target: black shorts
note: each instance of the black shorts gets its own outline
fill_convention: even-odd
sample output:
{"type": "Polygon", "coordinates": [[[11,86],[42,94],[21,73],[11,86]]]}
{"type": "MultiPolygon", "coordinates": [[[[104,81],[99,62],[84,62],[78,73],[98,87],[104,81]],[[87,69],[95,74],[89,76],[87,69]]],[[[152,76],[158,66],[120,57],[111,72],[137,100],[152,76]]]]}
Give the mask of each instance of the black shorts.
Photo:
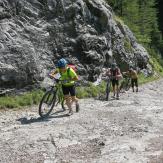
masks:
{"type": "Polygon", "coordinates": [[[66,86],[62,85],[62,90],[64,95],[67,95],[76,96],[75,86],[74,85],[72,86],[66,86]]]}
{"type": "Polygon", "coordinates": [[[138,79],[131,79],[131,86],[134,87],[134,84],[137,88],[138,86],[138,79]]]}
{"type": "Polygon", "coordinates": [[[119,80],[113,79],[112,80],[112,86],[115,87],[115,85],[119,86],[119,80]]]}

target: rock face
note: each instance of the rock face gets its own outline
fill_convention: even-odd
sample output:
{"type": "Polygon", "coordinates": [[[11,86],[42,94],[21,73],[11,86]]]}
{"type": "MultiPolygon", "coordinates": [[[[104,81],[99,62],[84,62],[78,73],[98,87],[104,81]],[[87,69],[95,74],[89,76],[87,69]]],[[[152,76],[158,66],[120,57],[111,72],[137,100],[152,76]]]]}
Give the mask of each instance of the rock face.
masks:
{"type": "Polygon", "coordinates": [[[128,27],[116,19],[110,7],[102,0],[13,0],[1,0],[0,3],[0,87],[16,87],[20,88],[33,83],[43,80],[47,72],[54,67],[54,65],[59,58],[64,57],[68,59],[72,63],[77,64],[80,74],[88,78],[90,73],[95,75],[100,73],[102,67],[107,66],[114,60],[117,62],[121,69],[125,69],[131,63],[142,68],[146,67],[148,63],[148,53],[141,45],[136,42],[136,39],[128,27]]]}

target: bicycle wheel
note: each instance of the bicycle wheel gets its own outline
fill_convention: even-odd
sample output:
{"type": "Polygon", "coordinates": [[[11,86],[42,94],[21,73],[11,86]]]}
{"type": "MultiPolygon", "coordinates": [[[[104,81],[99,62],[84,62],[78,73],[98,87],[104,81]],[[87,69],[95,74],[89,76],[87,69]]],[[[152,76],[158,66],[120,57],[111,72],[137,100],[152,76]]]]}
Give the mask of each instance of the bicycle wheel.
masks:
{"type": "Polygon", "coordinates": [[[122,93],[124,89],[125,82],[123,81],[122,80],[120,87],[119,88],[119,92],[122,93]]]}
{"type": "Polygon", "coordinates": [[[41,101],[40,100],[39,111],[39,115],[43,118],[48,116],[51,112],[52,111],[56,101],[56,91],[52,90],[48,91],[44,94],[44,95],[41,101]]]}
{"type": "Polygon", "coordinates": [[[110,100],[109,99],[110,89],[110,81],[108,81],[106,87],[106,101],[110,100]]]}
{"type": "Polygon", "coordinates": [[[59,104],[61,104],[61,108],[62,108],[64,112],[66,109],[64,105],[65,101],[64,98],[62,94],[58,94],[56,97],[55,107],[56,106],[59,104]]]}
{"type": "Polygon", "coordinates": [[[130,88],[131,84],[130,83],[130,79],[124,79],[126,80],[122,81],[121,86],[120,84],[119,90],[121,93],[125,91],[128,91],[130,88]]]}
{"type": "Polygon", "coordinates": [[[130,89],[131,85],[130,79],[129,78],[125,86],[125,90],[128,91],[130,89]]]}

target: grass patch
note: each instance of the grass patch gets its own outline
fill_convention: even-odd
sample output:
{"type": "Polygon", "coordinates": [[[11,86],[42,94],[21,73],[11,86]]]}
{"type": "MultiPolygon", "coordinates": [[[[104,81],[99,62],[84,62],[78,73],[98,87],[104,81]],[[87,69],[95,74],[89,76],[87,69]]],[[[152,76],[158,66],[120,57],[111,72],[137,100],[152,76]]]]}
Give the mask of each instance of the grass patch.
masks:
{"type": "Polygon", "coordinates": [[[152,56],[150,56],[150,58],[149,62],[153,69],[154,70],[155,70],[158,75],[163,76],[163,68],[161,63],[160,65],[161,59],[160,60],[152,56]]]}
{"type": "Polygon", "coordinates": [[[154,81],[159,79],[159,76],[153,76],[155,75],[149,76],[146,77],[143,73],[139,73],[141,74],[138,74],[139,85],[140,85],[150,82],[154,81]]]}
{"type": "Polygon", "coordinates": [[[115,15],[114,14],[114,18],[117,23],[121,25],[125,25],[124,21],[123,21],[122,17],[115,15]]]}
{"type": "Polygon", "coordinates": [[[43,91],[39,90],[35,91],[34,91],[26,93],[23,95],[12,96],[8,96],[0,97],[0,109],[9,108],[21,108],[25,106],[30,106],[34,104],[39,104],[40,101],[43,95],[43,91]]]}
{"type": "Polygon", "coordinates": [[[151,65],[154,72],[154,74],[150,76],[147,76],[147,77],[142,73],[138,74],[139,80],[139,84],[143,84],[157,80],[161,78],[162,76],[163,78],[163,68],[161,63],[159,62],[161,62],[161,58],[156,58],[155,56],[151,55],[149,61],[150,65],[151,65]]]}
{"type": "MultiPolygon", "coordinates": [[[[26,106],[38,105],[44,93],[43,91],[39,90],[35,91],[34,91],[26,93],[23,95],[12,96],[8,96],[0,97],[0,109],[11,108],[22,108],[26,106]]],[[[85,87],[77,87],[77,97],[79,98],[83,98],[96,97],[100,94],[104,94],[105,92],[106,83],[104,82],[103,82],[98,86],[94,86],[91,82],[89,86],[85,87]]]]}
{"type": "Polygon", "coordinates": [[[124,39],[124,47],[126,51],[127,52],[131,52],[132,54],[133,51],[132,46],[130,41],[126,36],[124,39]]]}
{"type": "MultiPolygon", "coordinates": [[[[35,91],[34,91],[23,94],[25,95],[13,96],[8,96],[0,97],[0,109],[11,108],[22,108],[26,106],[30,106],[36,104],[34,105],[38,105],[44,93],[43,91],[39,90],[35,91]]],[[[76,89],[77,97],[81,99],[82,98],[98,97],[100,95],[105,95],[106,84],[107,83],[103,81],[100,85],[96,86],[91,83],[90,84],[89,86],[85,87],[77,87],[76,89]]],[[[139,73],[141,74],[138,74],[139,85],[145,84],[146,83],[151,82],[160,78],[160,76],[156,75],[146,77],[143,73],[139,73]]],[[[153,65],[156,66],[156,64],[153,65]]],[[[160,67],[157,68],[160,69],[160,67]]],[[[155,60],[154,62],[156,62],[155,60]]]]}
{"type": "MultiPolygon", "coordinates": [[[[38,105],[44,93],[43,91],[39,90],[35,91],[34,91],[26,93],[22,95],[12,96],[8,96],[0,97],[0,109],[11,108],[22,108],[26,106],[38,105]]],[[[106,83],[104,82],[103,82],[98,86],[94,86],[91,82],[89,86],[85,87],[77,87],[77,97],[80,98],[85,98],[96,97],[100,94],[104,94],[105,92],[106,83]]]]}
{"type": "Polygon", "coordinates": [[[104,94],[105,92],[106,87],[106,83],[104,82],[103,81],[100,85],[96,86],[91,83],[90,82],[90,86],[84,87],[78,87],[77,90],[77,97],[80,98],[81,98],[96,97],[101,94],[104,94]]]}

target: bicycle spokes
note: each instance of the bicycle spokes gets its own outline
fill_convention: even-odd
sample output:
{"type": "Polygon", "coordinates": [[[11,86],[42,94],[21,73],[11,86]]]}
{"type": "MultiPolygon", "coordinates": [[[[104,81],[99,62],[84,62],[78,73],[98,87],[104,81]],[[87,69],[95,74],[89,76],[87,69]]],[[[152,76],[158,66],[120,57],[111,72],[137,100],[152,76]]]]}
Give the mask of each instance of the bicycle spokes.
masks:
{"type": "Polygon", "coordinates": [[[53,108],[56,100],[56,96],[55,92],[51,91],[47,91],[44,95],[40,103],[39,108],[39,114],[41,117],[45,117],[45,116],[49,115],[53,108]]]}
{"type": "Polygon", "coordinates": [[[49,94],[45,102],[47,105],[51,105],[53,101],[53,95],[51,94],[49,94]]]}

